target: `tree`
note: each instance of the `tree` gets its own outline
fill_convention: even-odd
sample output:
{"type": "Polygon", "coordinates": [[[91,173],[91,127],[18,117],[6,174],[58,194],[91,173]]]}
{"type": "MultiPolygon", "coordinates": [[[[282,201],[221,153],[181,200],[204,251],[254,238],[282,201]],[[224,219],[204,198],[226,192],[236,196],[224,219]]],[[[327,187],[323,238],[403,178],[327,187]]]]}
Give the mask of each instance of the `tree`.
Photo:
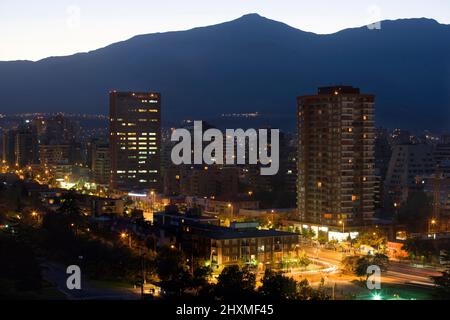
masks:
{"type": "Polygon", "coordinates": [[[389,259],[386,255],[378,253],[373,256],[370,256],[369,262],[373,265],[376,265],[380,267],[381,271],[385,272],[386,271],[388,270],[389,264],[389,259]]]}
{"type": "Polygon", "coordinates": [[[315,234],[314,230],[307,228],[303,228],[301,233],[304,238],[308,239],[312,239],[314,238],[316,234],[315,234]]]}
{"type": "Polygon", "coordinates": [[[307,255],[305,252],[302,252],[299,257],[298,259],[298,263],[301,268],[305,269],[311,264],[311,260],[307,255]]]}
{"type": "Polygon", "coordinates": [[[372,247],[380,251],[383,251],[386,246],[387,240],[385,236],[383,234],[376,230],[371,230],[373,231],[369,231],[361,233],[358,236],[355,243],[356,247],[361,247],[359,246],[366,245],[372,247]]]}
{"type": "Polygon", "coordinates": [[[327,243],[328,239],[327,233],[323,231],[319,231],[318,234],[318,239],[317,237],[318,242],[322,245],[327,243]]]}
{"type": "Polygon", "coordinates": [[[370,275],[367,272],[368,267],[374,265],[380,267],[381,271],[387,271],[389,264],[389,260],[387,256],[383,254],[374,254],[376,255],[358,256],[348,256],[344,258],[341,262],[341,268],[345,273],[349,274],[353,274],[359,277],[366,277],[367,280],[370,275]]]}
{"type": "Polygon", "coordinates": [[[297,283],[297,299],[300,300],[329,300],[330,296],[328,295],[324,289],[324,283],[323,279],[322,279],[318,289],[315,289],[311,287],[307,279],[305,279],[297,283]]]}
{"type": "MultiPolygon", "coordinates": [[[[39,263],[32,248],[29,244],[24,243],[15,238],[0,234],[0,262],[0,282],[4,281],[12,284],[12,288],[4,288],[0,287],[0,297],[2,294],[2,290],[11,289],[14,291],[36,291],[41,289],[42,283],[41,272],[39,263]]],[[[6,299],[11,299],[11,296],[7,296],[6,299]]]]}
{"type": "Polygon", "coordinates": [[[343,258],[341,262],[341,270],[345,273],[350,274],[354,274],[356,271],[358,267],[360,258],[359,256],[347,256],[343,258]]]}
{"type": "Polygon", "coordinates": [[[286,277],[281,273],[276,273],[268,269],[267,269],[262,280],[262,286],[259,291],[263,296],[273,299],[280,300],[293,300],[297,298],[297,283],[294,279],[286,277]]]}
{"type": "Polygon", "coordinates": [[[399,211],[398,218],[399,222],[406,225],[411,232],[422,232],[427,231],[428,224],[427,222],[430,217],[430,212],[432,212],[432,203],[430,199],[425,192],[421,191],[409,192],[406,203],[401,207],[399,211]]]}
{"type": "Polygon", "coordinates": [[[158,254],[155,261],[156,265],[155,270],[161,281],[161,284],[168,294],[181,295],[189,286],[192,280],[190,275],[187,270],[187,266],[185,265],[183,256],[181,251],[178,250],[171,247],[163,247],[158,254]]]}
{"type": "Polygon", "coordinates": [[[235,265],[225,267],[221,273],[218,278],[218,282],[215,287],[215,293],[218,298],[225,299],[245,298],[249,298],[253,296],[255,292],[256,278],[255,274],[251,273],[248,268],[245,267],[242,269],[235,265]]]}
{"type": "Polygon", "coordinates": [[[432,256],[436,253],[436,249],[435,249],[433,244],[432,241],[428,240],[419,239],[413,238],[409,238],[411,239],[407,239],[402,248],[404,250],[408,252],[411,257],[411,258],[415,259],[419,258],[420,259],[430,260],[432,256]]]}
{"type": "Polygon", "coordinates": [[[71,190],[62,197],[62,202],[61,206],[58,210],[58,214],[59,213],[67,217],[69,224],[73,226],[76,230],[84,224],[85,220],[81,213],[81,211],[78,205],[75,192],[71,190]]]}
{"type": "Polygon", "coordinates": [[[198,297],[206,299],[212,299],[213,295],[213,285],[208,282],[209,278],[211,277],[212,271],[211,267],[207,266],[203,266],[195,269],[193,273],[190,288],[196,292],[198,297]]]}

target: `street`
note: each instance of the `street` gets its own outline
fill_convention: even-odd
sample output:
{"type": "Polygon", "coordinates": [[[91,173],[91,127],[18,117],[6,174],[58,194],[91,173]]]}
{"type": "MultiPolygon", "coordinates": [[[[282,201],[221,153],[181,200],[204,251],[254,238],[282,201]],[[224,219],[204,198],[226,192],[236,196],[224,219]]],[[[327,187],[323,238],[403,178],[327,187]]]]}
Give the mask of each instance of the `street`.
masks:
{"type": "MultiPolygon", "coordinates": [[[[410,285],[433,286],[433,283],[430,277],[433,276],[438,276],[442,274],[440,272],[432,269],[414,267],[409,264],[391,261],[387,272],[382,273],[382,283],[398,284],[405,285],[410,285]]],[[[343,257],[343,253],[330,250],[314,248],[305,248],[305,252],[311,257],[324,262],[332,264],[338,268],[343,257]]],[[[356,280],[356,277],[352,278],[356,280]]]]}

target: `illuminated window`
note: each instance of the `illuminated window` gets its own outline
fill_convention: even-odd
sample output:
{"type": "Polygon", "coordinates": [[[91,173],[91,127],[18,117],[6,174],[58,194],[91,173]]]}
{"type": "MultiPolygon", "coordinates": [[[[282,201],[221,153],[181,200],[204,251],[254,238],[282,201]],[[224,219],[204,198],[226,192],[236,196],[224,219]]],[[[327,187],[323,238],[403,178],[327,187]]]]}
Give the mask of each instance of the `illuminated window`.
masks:
{"type": "Polygon", "coordinates": [[[352,198],[351,198],[353,202],[357,201],[357,196],[356,195],[352,195],[352,198]]]}

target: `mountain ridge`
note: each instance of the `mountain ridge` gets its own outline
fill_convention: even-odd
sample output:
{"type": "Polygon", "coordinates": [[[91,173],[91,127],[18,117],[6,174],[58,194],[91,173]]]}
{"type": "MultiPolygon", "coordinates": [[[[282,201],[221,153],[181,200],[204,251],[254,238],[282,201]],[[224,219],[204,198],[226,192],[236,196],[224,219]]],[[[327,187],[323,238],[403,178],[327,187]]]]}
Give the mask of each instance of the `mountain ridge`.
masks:
{"type": "Polygon", "coordinates": [[[40,111],[47,112],[63,111],[107,114],[107,91],[112,90],[153,90],[162,92],[165,119],[176,120],[188,117],[210,117],[224,113],[254,111],[283,118],[282,124],[295,122],[295,96],[315,93],[318,86],[341,83],[351,84],[377,96],[377,126],[446,129],[450,127],[450,94],[448,88],[450,82],[450,26],[426,18],[391,20],[381,21],[381,30],[370,30],[366,27],[345,29],[335,33],[323,35],[303,31],[255,14],[249,14],[231,21],[187,30],[139,35],[89,52],[57,57],[49,57],[35,62],[27,61],[0,62],[0,94],[3,98],[2,109],[26,112],[40,111]],[[28,95],[19,94],[28,89],[28,95]]]}

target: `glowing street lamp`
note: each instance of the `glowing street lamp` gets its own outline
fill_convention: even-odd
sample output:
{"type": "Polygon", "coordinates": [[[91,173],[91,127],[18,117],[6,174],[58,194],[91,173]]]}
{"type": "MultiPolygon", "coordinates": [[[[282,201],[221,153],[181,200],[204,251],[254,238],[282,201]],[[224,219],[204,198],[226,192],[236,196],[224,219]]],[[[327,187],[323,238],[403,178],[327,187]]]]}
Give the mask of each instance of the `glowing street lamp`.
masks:
{"type": "Polygon", "coordinates": [[[124,240],[128,237],[128,244],[130,248],[132,247],[131,242],[131,235],[125,232],[122,232],[120,235],[121,239],[125,239],[124,240]]]}
{"type": "Polygon", "coordinates": [[[345,224],[343,220],[340,220],[339,223],[339,225],[342,225],[342,232],[344,235],[345,231],[345,224]]]}
{"type": "Polygon", "coordinates": [[[428,232],[430,233],[434,231],[435,231],[435,227],[437,224],[438,223],[436,219],[434,218],[432,218],[429,223],[429,230],[428,232]]]}

